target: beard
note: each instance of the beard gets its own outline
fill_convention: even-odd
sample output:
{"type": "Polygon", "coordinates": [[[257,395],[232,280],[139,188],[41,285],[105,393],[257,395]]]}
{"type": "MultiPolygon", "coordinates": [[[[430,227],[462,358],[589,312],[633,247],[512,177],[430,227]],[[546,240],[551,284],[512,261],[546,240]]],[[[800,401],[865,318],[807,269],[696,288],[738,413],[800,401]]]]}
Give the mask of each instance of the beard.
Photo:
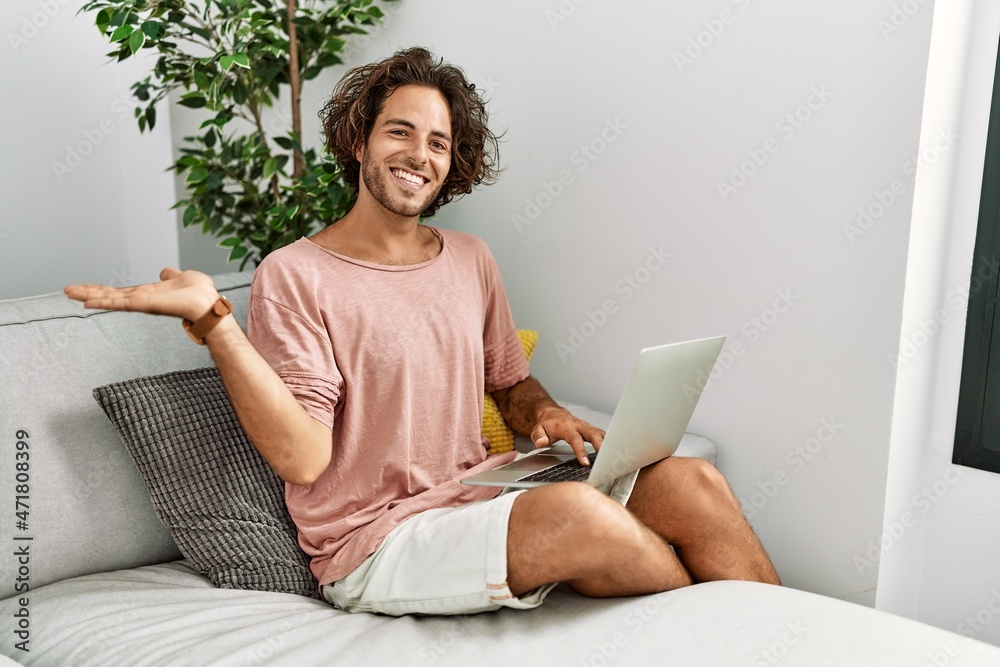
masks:
{"type": "MultiPolygon", "coordinates": [[[[416,196],[409,198],[401,194],[394,197],[390,194],[387,178],[396,178],[390,174],[386,175],[365,153],[361,165],[361,177],[366,187],[376,201],[389,211],[394,214],[406,217],[413,217],[418,216],[431,205],[438,195],[442,186],[421,197],[416,196]]],[[[408,166],[413,171],[420,171],[408,166]]]]}

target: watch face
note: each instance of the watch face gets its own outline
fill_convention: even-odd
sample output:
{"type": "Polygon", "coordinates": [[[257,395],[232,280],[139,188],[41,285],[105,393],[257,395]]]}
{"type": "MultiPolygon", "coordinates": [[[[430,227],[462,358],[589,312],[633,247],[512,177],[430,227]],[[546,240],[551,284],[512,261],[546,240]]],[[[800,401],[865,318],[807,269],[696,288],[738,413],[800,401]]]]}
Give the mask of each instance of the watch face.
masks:
{"type": "Polygon", "coordinates": [[[232,312],[232,307],[230,303],[221,296],[213,305],[212,310],[216,316],[222,317],[232,312]]]}

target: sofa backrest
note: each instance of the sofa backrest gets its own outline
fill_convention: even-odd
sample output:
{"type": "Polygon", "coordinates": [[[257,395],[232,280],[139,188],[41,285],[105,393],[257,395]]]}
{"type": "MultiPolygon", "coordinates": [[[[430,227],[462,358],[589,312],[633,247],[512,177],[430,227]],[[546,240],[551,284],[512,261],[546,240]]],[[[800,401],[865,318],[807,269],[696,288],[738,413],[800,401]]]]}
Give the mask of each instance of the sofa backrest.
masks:
{"type": "MultiPolygon", "coordinates": [[[[0,599],[50,583],[75,576],[174,560],[182,557],[173,540],[154,513],[145,485],[109,420],[91,395],[95,387],[126,379],[214,365],[206,348],[191,342],[177,319],[143,314],[89,310],[59,293],[0,302],[0,503],[7,507],[0,522],[0,535],[8,549],[20,550],[21,556],[0,558],[0,599]]],[[[236,318],[245,327],[251,271],[214,276],[216,288],[232,302],[236,318]]]]}

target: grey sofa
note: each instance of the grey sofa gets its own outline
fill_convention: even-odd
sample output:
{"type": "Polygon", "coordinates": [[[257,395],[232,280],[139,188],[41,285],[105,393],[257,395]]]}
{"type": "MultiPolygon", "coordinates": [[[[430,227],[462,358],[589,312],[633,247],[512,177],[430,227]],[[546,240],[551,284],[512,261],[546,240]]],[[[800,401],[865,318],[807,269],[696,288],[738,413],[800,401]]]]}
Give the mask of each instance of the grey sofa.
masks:
{"type": "MultiPolygon", "coordinates": [[[[389,617],[344,614],[317,600],[293,594],[218,588],[191,567],[153,511],[148,491],[116,432],[90,393],[97,386],[132,378],[212,365],[206,350],[190,342],[175,319],[88,310],[58,294],[0,302],[0,436],[3,554],[0,558],[0,662],[45,666],[262,665],[590,665],[971,665],[1000,664],[1000,649],[899,617],[793,589],[742,582],[715,582],[642,598],[592,600],[558,587],[540,609],[463,617],[389,617]]],[[[245,320],[250,273],[218,275],[216,285],[235,305],[238,318],[245,320]]],[[[702,438],[687,436],[682,453],[714,459],[714,445],[702,438]]],[[[584,418],[606,428],[609,417],[580,406],[568,406],[584,418]]]]}

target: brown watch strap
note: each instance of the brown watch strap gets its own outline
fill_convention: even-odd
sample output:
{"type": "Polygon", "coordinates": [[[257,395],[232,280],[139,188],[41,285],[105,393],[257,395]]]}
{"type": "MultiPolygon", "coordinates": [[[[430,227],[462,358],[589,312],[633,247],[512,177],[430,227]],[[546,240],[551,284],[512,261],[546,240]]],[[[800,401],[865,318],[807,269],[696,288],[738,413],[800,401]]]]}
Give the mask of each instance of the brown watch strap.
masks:
{"type": "Polygon", "coordinates": [[[183,319],[183,327],[190,337],[197,343],[201,345],[205,345],[205,336],[212,330],[228,315],[232,312],[233,308],[230,302],[223,297],[221,295],[207,313],[194,322],[187,319],[183,319]]]}

